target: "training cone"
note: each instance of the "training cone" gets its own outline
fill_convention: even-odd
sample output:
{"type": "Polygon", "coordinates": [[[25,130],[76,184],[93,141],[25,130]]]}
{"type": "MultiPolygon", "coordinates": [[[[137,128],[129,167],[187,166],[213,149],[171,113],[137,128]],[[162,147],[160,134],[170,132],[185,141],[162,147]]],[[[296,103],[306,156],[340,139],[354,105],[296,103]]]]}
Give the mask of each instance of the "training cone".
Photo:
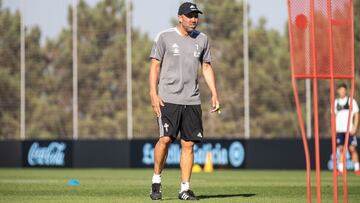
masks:
{"type": "Polygon", "coordinates": [[[212,154],[211,152],[207,152],[206,157],[206,159],[204,167],[204,172],[212,172],[214,171],[212,158],[212,154]]]}
{"type": "Polygon", "coordinates": [[[70,180],[66,183],[69,185],[79,185],[80,183],[78,180],[74,179],[70,180]]]}
{"type": "Polygon", "coordinates": [[[202,169],[200,165],[198,164],[194,164],[192,168],[192,172],[194,173],[198,173],[202,172],[202,169]]]}

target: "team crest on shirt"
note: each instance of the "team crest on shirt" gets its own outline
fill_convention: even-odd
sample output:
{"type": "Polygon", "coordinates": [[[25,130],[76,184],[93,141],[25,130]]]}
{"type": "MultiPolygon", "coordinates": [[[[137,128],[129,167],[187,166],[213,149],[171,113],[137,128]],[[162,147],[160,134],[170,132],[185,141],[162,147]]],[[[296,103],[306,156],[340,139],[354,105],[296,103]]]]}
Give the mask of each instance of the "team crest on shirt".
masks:
{"type": "Polygon", "coordinates": [[[172,51],[174,56],[176,56],[180,55],[180,51],[179,47],[175,42],[172,46],[172,51]]]}
{"type": "Polygon", "coordinates": [[[196,44],[195,43],[196,51],[194,51],[194,57],[199,58],[201,53],[199,50],[199,46],[200,45],[196,44]]]}

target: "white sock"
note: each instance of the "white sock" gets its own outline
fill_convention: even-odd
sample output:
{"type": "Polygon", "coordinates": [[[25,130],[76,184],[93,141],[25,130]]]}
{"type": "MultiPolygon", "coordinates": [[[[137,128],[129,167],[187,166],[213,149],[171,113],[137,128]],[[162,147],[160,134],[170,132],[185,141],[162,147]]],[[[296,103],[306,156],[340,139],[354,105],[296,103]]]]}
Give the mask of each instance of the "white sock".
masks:
{"type": "Polygon", "coordinates": [[[152,183],[161,183],[161,174],[156,175],[158,174],[153,174],[152,181],[152,183]]]}
{"type": "Polygon", "coordinates": [[[339,163],[338,170],[341,172],[343,172],[343,165],[344,167],[343,163],[339,163]]]}
{"type": "Polygon", "coordinates": [[[182,182],[181,184],[181,188],[180,193],[184,191],[185,191],[189,190],[190,186],[189,187],[189,182],[182,182]]]}
{"type": "Polygon", "coordinates": [[[355,163],[354,164],[354,169],[355,171],[360,170],[359,166],[359,162],[355,163]]]}

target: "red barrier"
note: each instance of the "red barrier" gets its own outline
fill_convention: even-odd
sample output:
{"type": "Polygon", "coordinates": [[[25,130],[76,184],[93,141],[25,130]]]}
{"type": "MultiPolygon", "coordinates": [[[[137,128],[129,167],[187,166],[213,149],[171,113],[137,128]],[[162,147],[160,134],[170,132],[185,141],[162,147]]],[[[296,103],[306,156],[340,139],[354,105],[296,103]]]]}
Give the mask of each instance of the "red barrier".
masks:
{"type": "MultiPolygon", "coordinates": [[[[320,158],[319,139],[318,106],[318,79],[329,79],[330,85],[331,120],[332,136],[333,170],[333,188],[334,202],[338,202],[337,179],[336,148],[336,137],[334,104],[335,98],[334,91],[335,93],[334,83],[336,79],[350,80],[351,84],[350,107],[349,111],[352,112],[352,103],[354,95],[354,53],[353,0],[288,0],[288,23],[291,58],[292,82],[302,139],[304,146],[306,161],[307,193],[308,202],[311,202],[311,186],[310,182],[311,178],[310,172],[311,168],[309,151],[297,88],[297,80],[304,79],[312,79],[313,89],[314,132],[315,140],[315,158],[317,203],[321,202],[320,158]]],[[[350,121],[350,113],[349,113],[347,129],[343,156],[345,157],[348,145],[350,121]]],[[[347,174],[345,168],[343,182],[344,202],[347,202],[347,174]]],[[[344,166],[346,166],[346,157],[344,159],[344,166]]]]}

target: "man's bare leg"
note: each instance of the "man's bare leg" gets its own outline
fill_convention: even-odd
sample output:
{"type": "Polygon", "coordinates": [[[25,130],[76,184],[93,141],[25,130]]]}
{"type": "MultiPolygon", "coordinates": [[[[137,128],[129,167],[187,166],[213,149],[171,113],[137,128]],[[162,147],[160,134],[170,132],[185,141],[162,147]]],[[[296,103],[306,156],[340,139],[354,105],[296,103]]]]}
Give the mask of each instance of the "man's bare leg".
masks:
{"type": "Polygon", "coordinates": [[[166,136],[160,138],[155,146],[154,153],[154,173],[152,179],[152,186],[150,196],[152,200],[159,200],[162,198],[161,189],[161,173],[164,167],[164,164],[167,156],[168,148],[172,141],[170,137],[166,136]]]}
{"type": "Polygon", "coordinates": [[[339,167],[338,169],[340,173],[342,173],[344,168],[343,161],[343,152],[344,148],[343,145],[340,145],[338,146],[339,150],[339,157],[340,155],[339,160],[339,167]]]}
{"type": "Polygon", "coordinates": [[[193,150],[194,142],[190,141],[181,140],[182,151],[181,152],[181,160],[180,164],[181,170],[181,179],[182,181],[181,186],[181,190],[180,192],[184,191],[189,190],[189,183],[190,181],[193,164],[194,158],[193,150]]]}
{"type": "Polygon", "coordinates": [[[351,145],[349,146],[349,150],[351,154],[352,160],[354,164],[354,169],[355,171],[359,171],[360,170],[359,167],[359,159],[357,151],[355,146],[351,145]]]}
{"type": "Polygon", "coordinates": [[[170,136],[164,136],[160,138],[155,146],[154,153],[154,174],[159,175],[160,175],[164,167],[165,161],[167,156],[168,148],[172,141],[170,136]]]}

